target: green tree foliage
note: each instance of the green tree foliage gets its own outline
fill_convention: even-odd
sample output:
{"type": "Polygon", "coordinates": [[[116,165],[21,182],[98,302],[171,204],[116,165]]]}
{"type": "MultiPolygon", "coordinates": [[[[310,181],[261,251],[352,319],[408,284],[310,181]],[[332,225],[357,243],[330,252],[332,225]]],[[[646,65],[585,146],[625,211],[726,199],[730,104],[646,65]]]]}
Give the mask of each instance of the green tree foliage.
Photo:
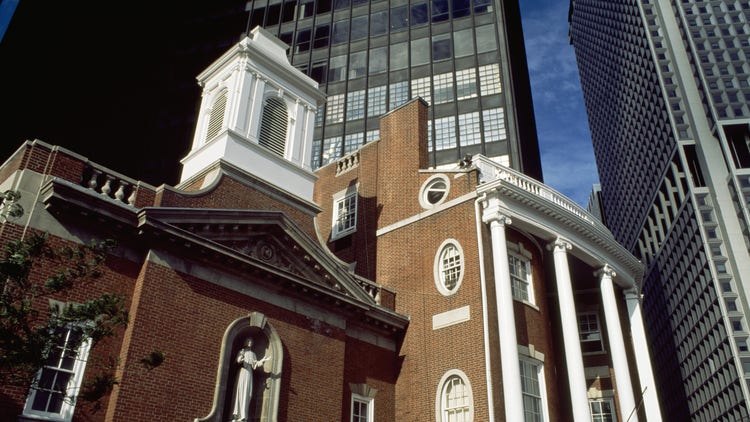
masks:
{"type": "MultiPolygon", "coordinates": [[[[128,318],[123,295],[106,294],[75,304],[57,302],[52,299],[84,283],[91,283],[102,274],[99,269],[107,254],[114,245],[113,241],[92,242],[88,244],[54,249],[48,245],[47,234],[32,234],[23,239],[9,241],[0,255],[0,383],[8,385],[33,386],[36,373],[44,364],[50,345],[58,344],[61,328],[75,326],[80,330],[79,343],[90,337],[93,346],[103,338],[114,335],[117,328],[127,326],[128,318]],[[48,275],[45,280],[36,280],[40,274],[48,275]]],[[[109,384],[117,382],[113,378],[109,384]]],[[[7,191],[3,199],[8,198],[7,191]]],[[[16,201],[19,196],[12,196],[16,201]]]]}

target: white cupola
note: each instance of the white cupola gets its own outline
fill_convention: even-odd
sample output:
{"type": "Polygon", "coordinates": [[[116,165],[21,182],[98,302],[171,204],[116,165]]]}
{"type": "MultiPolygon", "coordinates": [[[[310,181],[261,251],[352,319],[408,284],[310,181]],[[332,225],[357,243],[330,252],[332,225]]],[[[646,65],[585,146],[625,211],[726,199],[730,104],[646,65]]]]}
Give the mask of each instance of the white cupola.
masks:
{"type": "Polygon", "coordinates": [[[319,106],[325,102],[325,96],[318,88],[318,83],[291,65],[286,55],[287,45],[259,26],[211,65],[196,78],[203,88],[202,99],[191,150],[181,162],[183,166],[180,185],[212,168],[220,161],[231,164],[266,182],[308,201],[312,201],[314,183],[317,178],[310,166],[315,115],[319,106]]]}

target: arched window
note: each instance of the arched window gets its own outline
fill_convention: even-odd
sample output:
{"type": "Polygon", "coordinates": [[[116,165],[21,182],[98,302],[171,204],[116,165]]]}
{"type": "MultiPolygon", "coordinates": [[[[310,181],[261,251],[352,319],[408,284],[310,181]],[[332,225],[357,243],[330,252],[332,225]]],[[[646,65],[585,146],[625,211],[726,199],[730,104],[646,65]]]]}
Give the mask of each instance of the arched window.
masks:
{"type": "Polygon", "coordinates": [[[277,97],[267,98],[265,102],[262,116],[260,129],[259,144],[275,154],[283,157],[285,148],[288,114],[285,102],[277,97]]]}
{"type": "Polygon", "coordinates": [[[460,246],[454,239],[450,239],[443,242],[437,253],[435,260],[435,280],[438,290],[444,295],[451,295],[457,291],[461,283],[463,275],[463,254],[460,246]]]}
{"type": "Polygon", "coordinates": [[[464,372],[454,369],[445,373],[440,382],[438,392],[436,403],[438,407],[437,412],[437,422],[467,422],[473,420],[473,399],[471,387],[464,372]]]}
{"type": "Polygon", "coordinates": [[[210,110],[209,119],[207,128],[205,141],[207,142],[214,138],[221,130],[223,126],[227,102],[227,90],[223,90],[216,98],[210,110]]]}

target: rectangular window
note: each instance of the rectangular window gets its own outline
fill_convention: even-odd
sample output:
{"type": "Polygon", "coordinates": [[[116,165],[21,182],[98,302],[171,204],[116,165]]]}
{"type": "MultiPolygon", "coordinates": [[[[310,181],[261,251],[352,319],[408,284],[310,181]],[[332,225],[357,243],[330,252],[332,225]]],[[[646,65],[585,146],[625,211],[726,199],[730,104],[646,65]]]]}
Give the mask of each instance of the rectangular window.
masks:
{"type": "Polygon", "coordinates": [[[475,68],[471,68],[457,71],[455,75],[456,81],[457,99],[460,100],[477,97],[476,74],[475,68]]]}
{"type": "Polygon", "coordinates": [[[374,398],[363,397],[357,394],[352,394],[352,401],[351,410],[352,408],[351,422],[370,422],[374,421],[374,398]]]}
{"type": "Polygon", "coordinates": [[[452,18],[458,18],[462,17],[469,16],[471,12],[471,4],[470,0],[452,0],[452,18]]]}
{"type": "Polygon", "coordinates": [[[498,64],[491,64],[479,67],[480,88],[480,92],[483,96],[501,93],[500,69],[498,64]]]}
{"type": "Polygon", "coordinates": [[[431,12],[432,22],[435,23],[445,21],[449,19],[449,11],[448,0],[432,0],[432,14],[431,12]]]}
{"type": "Polygon", "coordinates": [[[599,352],[604,350],[598,314],[594,312],[578,313],[578,322],[581,347],[582,353],[586,353],[599,352]]]}
{"type": "Polygon", "coordinates": [[[391,32],[401,31],[408,28],[408,10],[407,6],[398,6],[400,7],[395,7],[390,10],[390,26],[391,32]]]}
{"type": "Polygon", "coordinates": [[[311,35],[311,29],[306,29],[304,30],[298,30],[297,34],[295,46],[295,52],[298,53],[309,51],[310,47],[311,35]]]}
{"type": "Polygon", "coordinates": [[[452,44],[450,34],[444,34],[440,35],[436,35],[432,37],[432,55],[433,61],[437,61],[450,59],[452,56],[452,44]]]}
{"type": "Polygon", "coordinates": [[[473,113],[462,114],[458,116],[459,120],[459,135],[460,145],[465,146],[479,144],[481,141],[481,130],[480,125],[479,112],[471,112],[473,113]]]}
{"type": "Polygon", "coordinates": [[[390,70],[396,70],[403,69],[407,68],[408,64],[409,42],[404,42],[391,45],[390,52],[389,60],[390,64],[390,70]]]}
{"type": "Polygon", "coordinates": [[[368,34],[368,15],[361,16],[355,17],[351,19],[351,41],[354,41],[362,39],[367,38],[368,34]]]}
{"type": "Polygon", "coordinates": [[[371,130],[366,132],[366,137],[365,142],[368,143],[373,142],[379,140],[379,129],[375,129],[377,130],[371,130]]]}
{"type": "Polygon", "coordinates": [[[336,136],[338,137],[333,137],[324,139],[323,144],[322,160],[321,165],[325,165],[332,162],[341,157],[341,146],[342,140],[341,136],[336,136]]]}
{"type": "Polygon", "coordinates": [[[360,119],[364,118],[365,112],[365,90],[360,90],[347,93],[346,120],[351,120],[360,119]]]}
{"type": "Polygon", "coordinates": [[[333,29],[332,44],[337,44],[344,43],[348,41],[349,33],[349,20],[342,20],[334,23],[333,25],[333,29]]]}
{"type": "Polygon", "coordinates": [[[334,195],[334,206],[332,236],[336,238],[352,233],[356,230],[357,210],[357,199],[358,197],[356,189],[351,188],[334,195]]]}
{"type": "Polygon", "coordinates": [[[434,120],[435,134],[435,150],[442,150],[456,147],[455,120],[455,116],[450,116],[434,120]]]}
{"type": "Polygon", "coordinates": [[[494,24],[487,25],[476,27],[476,37],[477,53],[481,53],[493,51],[497,50],[497,45],[496,30],[494,24]]]}
{"type": "Polygon", "coordinates": [[[363,145],[364,141],[364,133],[355,133],[353,134],[347,134],[345,137],[344,149],[344,153],[347,154],[357,149],[363,145]]]}
{"type": "Polygon", "coordinates": [[[463,30],[455,31],[453,34],[454,53],[455,57],[459,57],[470,56],[474,54],[474,42],[473,40],[474,36],[472,28],[463,30]]]}
{"type": "Polygon", "coordinates": [[[380,12],[372,13],[370,17],[370,36],[376,36],[386,34],[388,29],[388,13],[389,12],[385,11],[380,12]]]}
{"type": "Polygon", "coordinates": [[[615,422],[614,409],[614,402],[612,398],[600,398],[596,399],[590,399],[589,402],[591,412],[592,420],[594,422],[615,422]]]}
{"type": "Polygon", "coordinates": [[[485,13],[493,11],[493,1],[491,0],[474,0],[474,10],[475,14],[478,14],[485,13]]]}
{"type": "Polygon", "coordinates": [[[533,303],[533,293],[531,289],[531,279],[530,260],[521,256],[513,254],[508,254],[510,275],[511,281],[513,298],[517,300],[533,303]]]}
{"type": "Polygon", "coordinates": [[[298,19],[302,19],[307,18],[312,16],[314,12],[314,0],[300,0],[299,4],[298,13],[298,19]]]}
{"type": "Polygon", "coordinates": [[[407,80],[402,82],[394,83],[389,86],[389,105],[388,109],[392,110],[403,104],[408,101],[409,95],[409,88],[407,80]]]}
{"type": "Polygon", "coordinates": [[[344,110],[344,102],[345,98],[344,94],[339,94],[337,95],[333,95],[328,98],[327,105],[326,124],[334,123],[338,123],[343,122],[344,110]]]}
{"type": "Polygon", "coordinates": [[[368,117],[378,117],[386,112],[386,98],[387,90],[386,86],[381,86],[368,89],[367,112],[368,117]]]}
{"type": "Polygon", "coordinates": [[[504,108],[497,108],[484,110],[482,112],[484,130],[485,142],[491,142],[503,140],[507,137],[504,119],[504,108]]]}
{"type": "Polygon", "coordinates": [[[413,80],[412,79],[411,85],[412,97],[420,97],[425,100],[429,104],[431,104],[430,83],[430,77],[429,76],[413,80]]]}
{"type": "Polygon", "coordinates": [[[314,170],[321,167],[321,163],[322,141],[320,140],[314,140],[312,147],[311,168],[314,170]]]}
{"type": "Polygon", "coordinates": [[[447,103],[453,101],[454,96],[453,93],[453,73],[442,73],[434,76],[434,91],[435,99],[434,97],[435,104],[447,103]]]}
{"type": "Polygon", "coordinates": [[[522,358],[519,362],[521,377],[523,405],[525,418],[525,422],[544,422],[544,413],[543,409],[544,403],[543,396],[544,392],[543,371],[543,365],[522,358]]]}
{"type": "Polygon", "coordinates": [[[35,387],[31,389],[22,414],[47,419],[61,420],[71,420],[75,404],[75,398],[78,394],[81,384],[90,346],[90,340],[82,338],[82,330],[77,327],[63,327],[56,330],[57,340],[50,350],[44,365],[40,370],[35,381],[35,387]]]}
{"type": "Polygon", "coordinates": [[[348,78],[353,79],[365,76],[367,69],[367,52],[365,51],[350,53],[349,64],[349,71],[348,78]]]}
{"type": "Polygon", "coordinates": [[[430,63],[430,49],[431,51],[430,40],[427,38],[419,38],[421,39],[411,40],[411,49],[412,66],[422,65],[430,63]]]}
{"type": "Polygon", "coordinates": [[[387,51],[387,47],[380,47],[376,48],[372,48],[370,51],[369,60],[369,74],[376,74],[385,72],[387,68],[387,62],[388,58],[387,51]]]}
{"type": "Polygon", "coordinates": [[[315,34],[314,39],[313,48],[324,48],[328,47],[329,43],[330,30],[330,26],[326,24],[327,25],[321,25],[315,28],[315,34]]]}
{"type": "Polygon", "coordinates": [[[310,73],[310,77],[319,83],[322,84],[326,83],[327,79],[328,67],[326,61],[322,61],[318,62],[313,62],[310,73]]]}
{"type": "Polygon", "coordinates": [[[347,57],[346,55],[332,57],[330,60],[328,76],[328,82],[333,82],[342,81],[346,79],[347,73],[346,74],[347,66],[347,57]]]}
{"type": "Polygon", "coordinates": [[[423,2],[412,3],[411,7],[410,22],[412,27],[424,25],[428,23],[429,21],[428,6],[426,2],[422,1],[423,2]]]}

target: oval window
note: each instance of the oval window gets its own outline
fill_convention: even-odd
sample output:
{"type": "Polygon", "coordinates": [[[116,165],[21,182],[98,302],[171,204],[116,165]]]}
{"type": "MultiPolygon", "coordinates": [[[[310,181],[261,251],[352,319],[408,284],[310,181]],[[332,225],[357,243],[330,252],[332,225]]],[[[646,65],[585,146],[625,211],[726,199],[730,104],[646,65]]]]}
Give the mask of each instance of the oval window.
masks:
{"type": "Polygon", "coordinates": [[[422,207],[425,208],[431,208],[441,203],[446,199],[449,189],[449,181],[444,175],[436,175],[427,180],[423,185],[419,200],[422,207]]]}

